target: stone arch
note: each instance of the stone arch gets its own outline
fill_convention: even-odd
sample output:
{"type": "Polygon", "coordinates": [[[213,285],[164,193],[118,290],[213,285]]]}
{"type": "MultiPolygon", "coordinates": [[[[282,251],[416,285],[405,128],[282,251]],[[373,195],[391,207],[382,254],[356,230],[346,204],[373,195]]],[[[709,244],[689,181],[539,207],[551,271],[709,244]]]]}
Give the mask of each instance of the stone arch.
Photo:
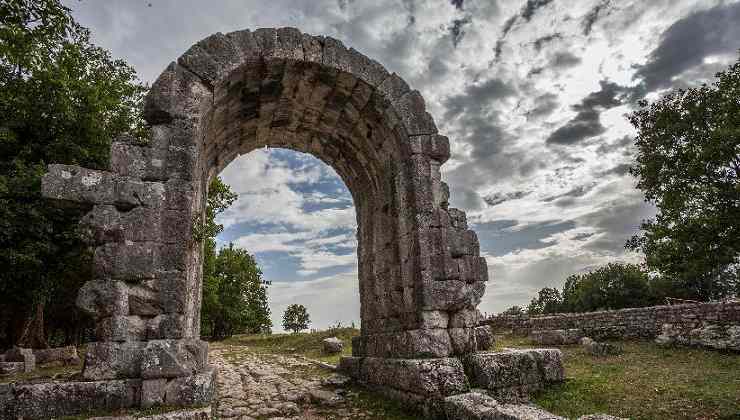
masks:
{"type": "Polygon", "coordinates": [[[266,145],[310,153],[333,167],[352,193],[358,216],[358,250],[362,333],[353,343],[353,355],[360,358],[435,358],[472,353],[476,346],[477,307],[485,287],[487,269],[474,232],[468,229],[464,212],[448,207],[449,190],[440,177],[440,167],[449,157],[449,139],[439,134],[419,92],[412,89],[397,75],[334,38],[307,35],[291,27],[215,34],[195,44],[160,75],[146,98],[144,113],[152,131],[145,145],[124,136],[113,141],[109,171],[96,171],[64,165],[51,165],[42,185],[45,196],[94,205],[82,222],[95,242],[94,271],[97,277],[82,288],[77,304],[97,318],[97,341],[89,349],[83,374],[87,379],[140,378],[169,378],[168,387],[180,386],[207,371],[207,347],[198,339],[201,283],[201,245],[192,238],[193,225],[205,208],[208,181],[237,156],[266,145]]]}

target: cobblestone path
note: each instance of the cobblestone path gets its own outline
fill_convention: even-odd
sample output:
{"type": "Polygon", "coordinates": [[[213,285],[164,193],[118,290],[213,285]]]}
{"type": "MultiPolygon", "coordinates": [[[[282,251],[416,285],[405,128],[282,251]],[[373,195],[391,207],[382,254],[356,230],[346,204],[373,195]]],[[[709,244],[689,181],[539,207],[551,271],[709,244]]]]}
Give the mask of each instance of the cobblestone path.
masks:
{"type": "Polygon", "coordinates": [[[216,402],[213,407],[217,418],[246,420],[255,419],[382,419],[389,418],[383,409],[366,409],[358,393],[350,388],[346,377],[336,374],[309,361],[295,356],[253,353],[243,346],[221,345],[210,350],[210,361],[218,370],[216,402]]]}

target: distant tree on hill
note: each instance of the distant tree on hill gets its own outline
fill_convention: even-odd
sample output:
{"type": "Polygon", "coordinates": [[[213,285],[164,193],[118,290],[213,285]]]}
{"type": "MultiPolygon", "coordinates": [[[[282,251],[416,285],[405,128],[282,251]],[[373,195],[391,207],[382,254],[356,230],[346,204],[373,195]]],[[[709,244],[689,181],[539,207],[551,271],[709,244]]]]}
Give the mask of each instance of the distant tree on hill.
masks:
{"type": "Polygon", "coordinates": [[[283,320],[282,324],[284,329],[295,333],[309,328],[310,322],[309,315],[305,306],[298,304],[291,304],[286,309],[283,316],[283,320]]]}
{"type": "Polygon", "coordinates": [[[641,226],[643,232],[627,241],[626,247],[644,252],[648,269],[659,272],[673,297],[707,300],[740,294],[740,60],[723,72],[718,73],[714,83],[696,88],[675,90],[654,103],[640,102],[641,108],[630,116],[630,121],[638,132],[636,140],[637,152],[636,160],[630,172],[638,179],[637,187],[644,191],[646,201],[656,204],[658,212],[654,219],[644,221],[641,226]]]}

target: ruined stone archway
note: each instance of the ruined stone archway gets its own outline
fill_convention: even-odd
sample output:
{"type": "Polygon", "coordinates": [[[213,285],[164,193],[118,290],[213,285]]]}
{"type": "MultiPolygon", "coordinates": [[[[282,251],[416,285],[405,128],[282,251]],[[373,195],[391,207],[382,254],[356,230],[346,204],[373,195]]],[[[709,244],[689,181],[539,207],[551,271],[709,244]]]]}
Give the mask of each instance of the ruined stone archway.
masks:
{"type": "MultiPolygon", "coordinates": [[[[475,352],[476,307],[484,291],[487,272],[485,260],[479,256],[477,236],[467,228],[464,212],[448,207],[448,187],[440,180],[440,166],[450,157],[447,137],[440,136],[420,94],[376,62],[332,38],[306,35],[293,28],[217,33],[197,43],[159,76],[145,101],[145,119],[153,126],[147,144],[139,144],[123,135],[112,144],[110,171],[95,171],[66,165],[51,165],[42,185],[45,196],[93,204],[83,222],[96,242],[94,268],[96,279],[82,287],[77,304],[96,318],[96,341],[89,346],[83,376],[91,381],[142,377],[141,404],[192,404],[207,398],[207,346],[200,340],[201,246],[193,237],[193,225],[204,210],[208,181],[237,156],[263,146],[281,147],[312,154],[333,167],[351,191],[357,211],[361,323],[361,335],[353,343],[354,358],[346,359],[345,367],[359,377],[362,360],[374,360],[375,369],[382,370],[383,360],[442,358],[475,352]]],[[[452,369],[461,375],[459,363],[452,369]]]]}

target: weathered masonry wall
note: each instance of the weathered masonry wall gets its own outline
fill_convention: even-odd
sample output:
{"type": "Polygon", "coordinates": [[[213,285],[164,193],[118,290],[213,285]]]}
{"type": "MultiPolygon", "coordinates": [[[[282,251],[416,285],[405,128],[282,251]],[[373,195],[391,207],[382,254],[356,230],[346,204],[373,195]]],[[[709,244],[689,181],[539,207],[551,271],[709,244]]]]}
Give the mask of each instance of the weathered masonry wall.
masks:
{"type": "Polygon", "coordinates": [[[627,338],[653,338],[660,334],[663,324],[672,324],[684,329],[691,329],[699,327],[704,323],[724,325],[740,325],[740,301],[721,302],[661,306],[583,313],[571,313],[532,317],[524,316],[492,316],[481,323],[491,326],[494,331],[510,330],[517,334],[526,334],[534,330],[548,330],[578,328],[588,335],[598,337],[627,338]]]}

